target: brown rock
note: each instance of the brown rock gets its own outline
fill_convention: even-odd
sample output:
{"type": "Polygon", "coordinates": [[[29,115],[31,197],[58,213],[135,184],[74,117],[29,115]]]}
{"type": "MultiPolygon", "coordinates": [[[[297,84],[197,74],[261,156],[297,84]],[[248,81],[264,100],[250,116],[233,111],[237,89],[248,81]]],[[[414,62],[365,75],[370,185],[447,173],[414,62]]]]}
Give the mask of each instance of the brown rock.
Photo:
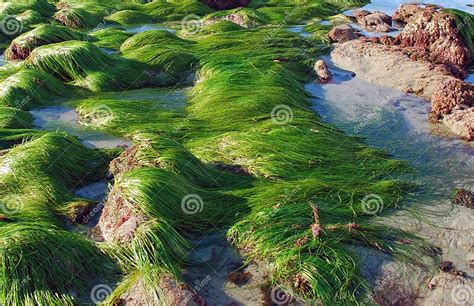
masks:
{"type": "Polygon", "coordinates": [[[329,33],[329,37],[332,42],[336,42],[341,43],[356,39],[361,35],[357,33],[355,29],[348,25],[340,25],[342,26],[337,26],[332,29],[329,33]]]}
{"type": "Polygon", "coordinates": [[[203,3],[217,10],[225,10],[234,8],[247,6],[250,2],[250,0],[201,0],[203,3]]]}
{"type": "MultiPolygon", "coordinates": [[[[472,192],[466,189],[458,189],[455,193],[453,199],[454,204],[464,206],[473,209],[474,207],[474,192],[472,192]]],[[[474,260],[470,260],[472,261],[470,262],[474,264],[474,260]]]]}
{"type": "Polygon", "coordinates": [[[444,116],[442,120],[443,124],[450,129],[450,131],[464,139],[468,141],[474,141],[474,107],[472,107],[464,110],[458,109],[451,112],[453,113],[444,116]]]}
{"type": "Polygon", "coordinates": [[[358,24],[369,30],[373,31],[382,32],[390,32],[392,29],[392,17],[388,15],[378,11],[373,13],[363,10],[358,10],[353,12],[353,15],[356,19],[358,24]]]}
{"type": "Polygon", "coordinates": [[[470,51],[465,45],[456,24],[454,17],[442,11],[430,7],[415,11],[414,15],[407,20],[407,24],[401,34],[397,37],[398,43],[402,48],[413,48],[421,56],[426,56],[430,57],[432,62],[439,62],[461,67],[466,67],[472,60],[470,51]]]}
{"type": "Polygon", "coordinates": [[[328,83],[332,78],[332,74],[327,65],[323,60],[318,60],[315,65],[314,68],[315,71],[321,83],[328,83]]]}
{"type": "Polygon", "coordinates": [[[457,79],[450,79],[443,82],[438,89],[438,90],[433,93],[431,101],[432,101],[432,105],[431,118],[437,119],[441,119],[443,115],[449,114],[456,108],[465,108],[474,106],[474,86],[457,79]]]}
{"type": "Polygon", "coordinates": [[[165,300],[158,300],[158,296],[154,290],[150,290],[149,286],[145,284],[143,280],[139,280],[125,293],[120,298],[119,305],[171,305],[194,306],[202,306],[206,304],[203,298],[197,294],[193,292],[191,288],[182,283],[178,283],[174,278],[168,275],[163,275],[158,279],[156,279],[156,287],[160,293],[161,297],[165,300]]]}
{"type": "Polygon", "coordinates": [[[402,23],[407,23],[409,19],[419,12],[424,10],[417,4],[404,4],[400,6],[400,7],[394,14],[392,17],[393,21],[394,21],[402,23]]]}

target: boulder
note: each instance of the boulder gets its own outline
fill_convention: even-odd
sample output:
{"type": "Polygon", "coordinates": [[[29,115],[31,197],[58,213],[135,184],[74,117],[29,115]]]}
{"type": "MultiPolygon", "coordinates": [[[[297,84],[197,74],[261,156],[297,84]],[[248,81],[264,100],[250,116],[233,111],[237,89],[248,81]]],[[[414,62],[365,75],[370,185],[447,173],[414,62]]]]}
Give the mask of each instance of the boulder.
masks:
{"type": "Polygon", "coordinates": [[[323,60],[318,60],[315,65],[314,68],[320,82],[326,84],[324,83],[328,83],[332,78],[332,74],[327,65],[323,60]]]}
{"type": "Polygon", "coordinates": [[[444,115],[442,122],[450,131],[465,140],[470,141],[474,140],[474,107],[466,109],[457,109],[453,110],[451,114],[444,115]]]}
{"type": "Polygon", "coordinates": [[[250,2],[250,0],[201,0],[204,4],[217,10],[225,10],[234,8],[247,6],[250,2]]]}
{"type": "Polygon", "coordinates": [[[397,38],[395,43],[402,48],[411,48],[413,52],[417,53],[419,57],[424,57],[433,62],[442,63],[464,68],[468,66],[472,60],[470,50],[464,43],[454,17],[444,11],[440,11],[432,7],[428,7],[417,11],[414,15],[407,20],[407,24],[401,33],[397,38]]]}
{"type": "Polygon", "coordinates": [[[329,37],[331,41],[332,42],[336,42],[341,43],[356,39],[361,36],[359,35],[354,28],[349,25],[341,25],[333,28],[329,33],[329,37]]]}
{"type": "Polygon", "coordinates": [[[384,13],[378,11],[371,13],[367,11],[363,10],[357,10],[353,12],[353,16],[355,17],[358,24],[359,24],[368,30],[372,31],[381,32],[388,32],[392,31],[392,17],[384,13]]]}
{"type": "Polygon", "coordinates": [[[449,79],[444,81],[433,94],[431,99],[432,107],[430,118],[434,121],[441,119],[445,115],[450,114],[455,109],[459,109],[468,108],[474,106],[474,86],[458,79],[449,79]]]}

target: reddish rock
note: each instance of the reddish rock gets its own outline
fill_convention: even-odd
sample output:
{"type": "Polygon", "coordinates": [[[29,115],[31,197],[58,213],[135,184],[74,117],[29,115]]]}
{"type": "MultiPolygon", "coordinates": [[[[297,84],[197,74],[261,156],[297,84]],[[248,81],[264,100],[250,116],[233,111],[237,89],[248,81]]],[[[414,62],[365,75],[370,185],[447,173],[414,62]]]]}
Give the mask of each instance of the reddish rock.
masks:
{"type": "Polygon", "coordinates": [[[315,71],[321,83],[328,83],[332,78],[332,74],[327,65],[323,60],[318,60],[315,65],[314,68],[315,71]]]}
{"type": "Polygon", "coordinates": [[[449,79],[442,83],[438,90],[433,93],[431,101],[432,103],[432,110],[430,116],[430,118],[434,121],[441,119],[445,115],[450,114],[455,109],[468,108],[474,106],[474,86],[457,79],[449,79]]]}
{"type": "Polygon", "coordinates": [[[348,25],[340,25],[342,26],[337,26],[332,29],[329,33],[329,37],[332,42],[336,42],[341,43],[356,39],[361,35],[357,33],[355,29],[348,25]]]}
{"type": "Polygon", "coordinates": [[[367,11],[363,10],[357,10],[352,13],[356,19],[357,23],[367,29],[372,31],[383,32],[390,32],[392,29],[392,17],[388,15],[381,12],[377,12],[371,13],[367,11]]]}
{"type": "Polygon", "coordinates": [[[432,62],[442,63],[456,66],[464,68],[472,61],[471,52],[465,45],[456,24],[454,17],[442,11],[439,11],[431,6],[417,11],[413,16],[408,19],[407,24],[402,32],[397,38],[396,44],[403,48],[413,48],[413,51],[417,53],[419,57],[429,57],[432,62]]]}
{"type": "Polygon", "coordinates": [[[225,10],[234,8],[247,6],[250,2],[250,0],[201,0],[203,3],[217,10],[225,10]]]}

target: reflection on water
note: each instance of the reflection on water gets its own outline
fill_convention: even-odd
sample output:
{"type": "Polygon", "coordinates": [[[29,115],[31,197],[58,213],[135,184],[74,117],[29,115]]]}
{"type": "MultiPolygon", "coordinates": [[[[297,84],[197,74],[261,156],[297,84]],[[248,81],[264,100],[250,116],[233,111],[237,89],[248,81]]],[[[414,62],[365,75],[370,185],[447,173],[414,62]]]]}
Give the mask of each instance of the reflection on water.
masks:
{"type": "Polygon", "coordinates": [[[313,96],[314,108],[324,120],[331,123],[351,134],[365,137],[368,144],[388,150],[395,158],[405,160],[421,171],[413,179],[418,181],[430,189],[430,193],[435,193],[444,198],[449,197],[454,187],[474,188],[474,147],[469,144],[447,134],[441,125],[429,124],[428,115],[430,108],[429,102],[412,95],[407,95],[396,90],[373,84],[356,77],[352,78],[352,74],[331,66],[335,80],[329,84],[323,85],[312,83],[305,87],[313,96]]]}
{"type": "Polygon", "coordinates": [[[34,125],[41,130],[54,131],[64,131],[71,135],[79,138],[86,146],[94,148],[114,148],[118,146],[129,146],[133,143],[129,141],[121,138],[108,135],[102,132],[93,130],[80,125],[79,124],[79,116],[75,109],[64,106],[50,106],[45,108],[35,109],[29,112],[34,116],[34,125]]]}
{"type": "Polygon", "coordinates": [[[132,33],[134,34],[139,33],[150,30],[165,30],[172,33],[176,33],[176,30],[167,28],[159,25],[149,24],[145,24],[143,25],[128,27],[124,30],[128,33],[132,33]]]}

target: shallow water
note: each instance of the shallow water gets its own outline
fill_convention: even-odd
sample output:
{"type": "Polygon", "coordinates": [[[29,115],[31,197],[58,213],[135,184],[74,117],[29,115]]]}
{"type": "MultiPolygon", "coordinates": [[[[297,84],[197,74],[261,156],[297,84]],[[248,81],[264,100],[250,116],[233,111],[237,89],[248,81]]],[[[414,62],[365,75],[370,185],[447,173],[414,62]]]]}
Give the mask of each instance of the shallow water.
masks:
{"type": "Polygon", "coordinates": [[[145,24],[141,25],[128,27],[124,30],[128,33],[132,33],[134,34],[139,33],[150,30],[164,30],[172,33],[176,33],[177,31],[173,29],[167,28],[160,25],[148,24],[145,24]]]}
{"type": "Polygon", "coordinates": [[[430,108],[430,102],[412,95],[408,95],[392,89],[370,83],[357,77],[352,77],[352,73],[338,69],[331,64],[331,69],[334,74],[334,79],[331,83],[324,85],[313,83],[307,85],[305,89],[313,95],[314,108],[324,120],[333,124],[350,134],[365,137],[370,145],[386,149],[396,158],[407,161],[421,172],[412,178],[418,181],[442,198],[449,198],[454,187],[474,188],[474,146],[452,136],[440,124],[434,125],[428,122],[428,115],[430,108]]]}
{"type": "Polygon", "coordinates": [[[64,106],[50,106],[45,108],[35,109],[29,112],[34,116],[34,124],[38,129],[50,131],[63,131],[80,139],[84,145],[93,148],[114,148],[120,146],[129,146],[133,145],[130,141],[117,137],[105,134],[105,133],[87,128],[79,124],[79,116],[75,109],[64,106]]]}
{"type": "Polygon", "coordinates": [[[380,11],[385,13],[391,15],[398,9],[401,4],[410,3],[418,3],[422,4],[424,3],[437,4],[442,6],[446,8],[453,8],[465,11],[474,14],[474,8],[467,5],[470,4],[474,4],[473,0],[431,0],[427,1],[413,0],[372,0],[370,4],[366,5],[363,9],[371,11],[380,11]]]}
{"type": "Polygon", "coordinates": [[[4,66],[6,63],[7,62],[3,54],[1,55],[0,56],[0,66],[4,66]]]}

